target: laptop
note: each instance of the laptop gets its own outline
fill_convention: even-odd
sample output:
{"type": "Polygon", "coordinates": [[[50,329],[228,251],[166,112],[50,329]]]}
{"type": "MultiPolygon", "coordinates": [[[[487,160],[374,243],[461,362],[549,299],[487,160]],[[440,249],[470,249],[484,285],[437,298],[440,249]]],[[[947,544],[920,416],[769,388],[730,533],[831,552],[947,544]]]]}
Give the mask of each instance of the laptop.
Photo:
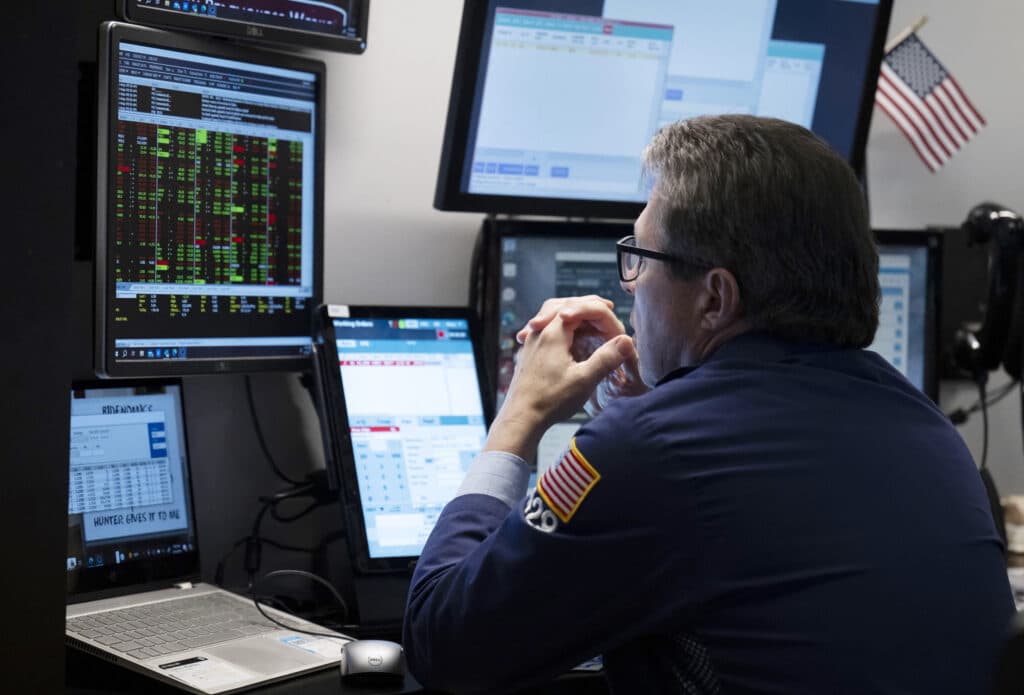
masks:
{"type": "MultiPolygon", "coordinates": [[[[314,344],[322,392],[321,429],[328,438],[329,462],[342,493],[354,568],[361,574],[410,573],[444,505],[454,497],[469,466],[484,444],[491,417],[490,399],[483,390],[485,382],[476,322],[468,308],[328,305],[321,307],[320,328],[314,344]]],[[[406,586],[400,588],[402,606],[406,586]]]]}
{"type": "Polygon", "coordinates": [[[181,382],[177,380],[83,383],[72,387],[69,462],[66,644],[195,693],[228,693],[336,665],[347,637],[265,606],[264,611],[288,627],[279,626],[261,615],[251,599],[199,581],[199,535],[194,520],[181,382]]]}

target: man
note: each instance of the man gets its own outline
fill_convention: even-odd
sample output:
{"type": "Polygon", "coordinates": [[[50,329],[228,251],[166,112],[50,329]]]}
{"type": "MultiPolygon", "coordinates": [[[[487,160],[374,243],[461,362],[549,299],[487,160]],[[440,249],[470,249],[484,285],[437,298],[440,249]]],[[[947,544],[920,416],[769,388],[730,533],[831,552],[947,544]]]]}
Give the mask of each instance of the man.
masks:
{"type": "Polygon", "coordinates": [[[654,188],[631,237],[618,244],[620,279],[634,298],[631,341],[604,301],[595,297],[549,301],[524,330],[516,374],[486,443],[457,497],[444,509],[418,563],[409,596],[404,639],[411,670],[425,685],[462,692],[502,692],[550,678],[595,654],[602,654],[614,693],[986,693],[995,655],[1013,608],[1000,545],[975,465],[958,434],[939,410],[880,357],[868,350],[878,323],[878,260],[861,191],[848,166],[810,131],[782,121],[740,116],[694,118],[662,129],[644,153],[654,188]],[[578,431],[568,451],[527,494],[527,466],[545,429],[589,402],[600,413],[578,431]]]}

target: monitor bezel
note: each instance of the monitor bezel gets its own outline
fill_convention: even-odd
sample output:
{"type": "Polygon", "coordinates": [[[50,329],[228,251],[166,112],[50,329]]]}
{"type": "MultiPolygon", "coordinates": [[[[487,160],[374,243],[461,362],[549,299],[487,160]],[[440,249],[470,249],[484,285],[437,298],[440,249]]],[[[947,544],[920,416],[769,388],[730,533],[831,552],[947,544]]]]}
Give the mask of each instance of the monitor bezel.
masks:
{"type": "MultiPolygon", "coordinates": [[[[646,202],[636,202],[517,196],[505,196],[464,192],[460,189],[470,137],[476,88],[479,80],[489,1],[465,0],[458,43],[433,205],[437,210],[616,219],[636,219],[646,202]]],[[[859,111],[849,163],[859,179],[863,181],[865,172],[865,155],[880,67],[893,4],[893,0],[879,0],[878,7],[863,84],[859,111]]]]}
{"type": "Polygon", "coordinates": [[[485,428],[489,429],[494,415],[493,400],[484,371],[484,354],[481,350],[480,330],[475,314],[467,307],[439,306],[390,306],[322,305],[318,313],[319,319],[315,341],[322,360],[321,378],[325,395],[324,408],[319,413],[321,427],[329,430],[330,450],[327,456],[329,466],[335,466],[334,475],[340,486],[339,500],[343,508],[349,550],[354,569],[363,574],[398,572],[412,573],[419,556],[405,556],[389,558],[371,558],[363,513],[355,460],[350,432],[347,423],[347,411],[340,372],[333,320],[337,318],[391,319],[412,318],[446,318],[467,320],[469,337],[474,351],[478,383],[480,387],[485,428]]]}
{"type": "Polygon", "coordinates": [[[179,29],[211,35],[260,42],[268,42],[282,47],[313,48],[348,53],[360,54],[365,51],[367,44],[369,0],[353,0],[360,9],[357,37],[336,36],[319,32],[275,26],[256,21],[250,22],[207,15],[194,15],[138,4],[137,0],[118,0],[117,8],[118,16],[127,21],[160,28],[179,29]]]}
{"type": "Polygon", "coordinates": [[[314,121],[313,246],[313,295],[306,300],[307,324],[303,334],[308,335],[312,329],[316,308],[323,298],[323,278],[325,142],[326,68],[324,62],[275,51],[251,48],[213,39],[189,36],[120,22],[104,22],[100,28],[98,67],[98,85],[96,238],[94,280],[95,301],[94,366],[98,377],[120,377],[145,378],[268,371],[302,371],[309,367],[309,356],[269,357],[237,357],[198,361],[186,360],[164,360],[137,364],[119,364],[112,358],[113,340],[107,331],[115,288],[107,275],[108,244],[113,231],[107,228],[116,219],[113,183],[116,179],[116,158],[111,150],[116,141],[118,73],[117,50],[122,41],[314,73],[317,77],[316,113],[314,121]]]}
{"type": "MultiPolygon", "coordinates": [[[[176,555],[170,555],[158,560],[150,559],[154,572],[144,573],[140,566],[129,563],[112,567],[95,567],[89,571],[82,588],[72,588],[66,576],[66,602],[71,604],[167,587],[169,581],[197,581],[200,577],[200,541],[196,523],[196,508],[195,489],[192,471],[192,455],[189,445],[186,416],[185,391],[182,380],[178,378],[156,378],[125,381],[95,379],[77,380],[73,382],[68,395],[73,398],[73,391],[93,389],[103,390],[132,389],[164,389],[177,386],[179,398],[182,436],[185,444],[186,470],[189,499],[189,521],[193,539],[193,550],[176,555]]],[[[70,471],[70,459],[67,464],[70,471]]]]}
{"type": "Polygon", "coordinates": [[[925,324],[924,373],[922,390],[934,403],[939,404],[940,378],[941,318],[942,301],[941,296],[942,278],[943,235],[940,229],[875,229],[873,232],[878,245],[893,245],[924,248],[927,250],[927,263],[925,324]]]}

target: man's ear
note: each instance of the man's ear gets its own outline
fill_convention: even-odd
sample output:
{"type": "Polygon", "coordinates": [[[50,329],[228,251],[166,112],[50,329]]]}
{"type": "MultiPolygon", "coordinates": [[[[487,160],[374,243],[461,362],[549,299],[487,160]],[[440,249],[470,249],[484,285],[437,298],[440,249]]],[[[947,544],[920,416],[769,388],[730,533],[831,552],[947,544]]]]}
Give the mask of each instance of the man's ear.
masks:
{"type": "Polygon", "coordinates": [[[741,320],[744,314],[741,293],[737,280],[730,270],[720,267],[715,267],[708,271],[703,277],[701,284],[702,293],[701,312],[701,326],[708,330],[719,331],[741,320]]]}

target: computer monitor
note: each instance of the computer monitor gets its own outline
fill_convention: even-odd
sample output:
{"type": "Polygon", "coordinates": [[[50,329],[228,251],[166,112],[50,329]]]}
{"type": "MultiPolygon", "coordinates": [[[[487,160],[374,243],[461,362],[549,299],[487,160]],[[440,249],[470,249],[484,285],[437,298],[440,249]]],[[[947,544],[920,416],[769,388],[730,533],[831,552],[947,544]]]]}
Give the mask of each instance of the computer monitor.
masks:
{"type": "MultiPolygon", "coordinates": [[[[533,316],[544,300],[551,297],[599,294],[613,300],[616,313],[628,330],[632,299],[619,285],[614,241],[632,232],[629,225],[515,221],[497,221],[484,229],[489,255],[487,275],[494,280],[485,290],[485,339],[490,351],[488,358],[498,408],[512,379],[517,344],[514,335],[533,316]]],[[[942,235],[937,231],[900,231],[876,230],[879,248],[882,297],[879,327],[871,349],[879,353],[933,400],[938,400],[938,329],[942,235]]]]}
{"type": "Polygon", "coordinates": [[[939,370],[941,295],[942,281],[941,277],[943,236],[940,230],[875,230],[879,250],[881,297],[879,328],[870,349],[876,351],[937,403],[939,395],[939,370]]]}
{"type": "Polygon", "coordinates": [[[96,280],[96,370],[102,376],[131,377],[306,368],[311,347],[312,318],[322,294],[324,127],[324,63],[317,61],[119,23],[105,23],[101,29],[100,66],[96,280]]]}
{"type": "Polygon", "coordinates": [[[775,116],[805,125],[827,140],[860,174],[884,40],[893,1],[889,0],[466,0],[434,204],[437,209],[631,219],[639,213],[649,185],[642,176],[640,153],[654,132],[664,124],[702,114],[742,113],[775,116]]]}
{"type": "Polygon", "coordinates": [[[159,27],[175,28],[255,41],[262,41],[362,54],[366,47],[369,0],[231,0],[226,2],[222,0],[118,0],[118,14],[122,19],[159,27]]]}
{"type": "Polygon", "coordinates": [[[415,307],[364,307],[333,305],[322,308],[317,344],[318,379],[323,387],[320,409],[321,427],[327,438],[328,465],[337,469],[347,521],[349,543],[356,569],[363,572],[410,570],[444,506],[454,497],[470,464],[482,448],[491,418],[490,397],[486,394],[476,320],[467,308],[415,307]]]}
{"type": "MultiPolygon", "coordinates": [[[[596,294],[613,300],[615,313],[630,334],[629,316],[633,299],[620,286],[616,260],[615,241],[634,232],[631,224],[559,222],[520,220],[494,220],[483,225],[483,284],[480,290],[483,313],[485,355],[497,409],[501,407],[513,376],[518,345],[515,336],[547,298],[596,294]]],[[[580,411],[572,419],[553,425],[541,439],[536,458],[538,473],[561,456],[576,430],[588,418],[580,411]]]]}
{"type": "Polygon", "coordinates": [[[614,311],[628,331],[632,298],[620,286],[616,262],[615,241],[634,232],[631,225],[610,223],[576,223],[508,220],[495,222],[484,229],[490,252],[487,274],[492,282],[483,290],[485,306],[484,337],[497,408],[501,405],[512,378],[518,346],[514,337],[547,298],[595,294],[611,299],[615,305],[614,311]]]}
{"type": "Polygon", "coordinates": [[[67,583],[69,601],[96,592],[199,573],[199,560],[192,503],[181,383],[177,380],[147,380],[128,383],[109,381],[74,383],[70,396],[70,431],[69,454],[67,583]]]}

